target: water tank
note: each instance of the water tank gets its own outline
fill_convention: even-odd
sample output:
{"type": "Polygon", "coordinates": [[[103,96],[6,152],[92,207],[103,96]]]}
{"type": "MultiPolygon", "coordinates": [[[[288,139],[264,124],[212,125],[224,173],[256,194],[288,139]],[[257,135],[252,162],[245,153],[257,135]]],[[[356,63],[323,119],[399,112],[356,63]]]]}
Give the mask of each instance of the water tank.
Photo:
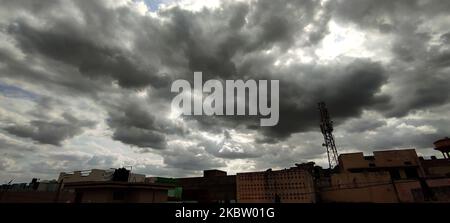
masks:
{"type": "Polygon", "coordinates": [[[438,140],[435,142],[434,143],[435,149],[437,150],[446,151],[450,151],[450,138],[446,137],[446,138],[438,140]]]}

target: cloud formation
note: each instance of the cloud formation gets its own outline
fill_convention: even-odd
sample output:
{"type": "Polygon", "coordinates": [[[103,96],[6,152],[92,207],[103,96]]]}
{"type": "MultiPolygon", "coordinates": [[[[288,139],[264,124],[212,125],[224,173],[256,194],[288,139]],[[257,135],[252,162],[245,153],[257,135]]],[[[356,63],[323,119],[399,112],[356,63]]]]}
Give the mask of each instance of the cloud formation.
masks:
{"type": "Polygon", "coordinates": [[[9,133],[16,136],[25,138],[29,138],[43,144],[50,144],[60,146],[63,141],[70,138],[82,133],[83,128],[91,127],[95,124],[90,121],[79,120],[69,114],[63,114],[64,121],[52,121],[32,120],[28,125],[24,125],[18,124],[10,126],[5,127],[4,130],[9,133]]]}
{"type": "Polygon", "coordinates": [[[0,161],[1,179],[37,175],[48,178],[62,169],[132,165],[148,174],[181,176],[198,174],[202,169],[221,168],[232,172],[291,166],[296,162],[314,160],[323,166],[326,159],[318,126],[317,102],[325,101],[335,122],[336,138],[340,152],[413,147],[425,155],[431,154],[431,143],[438,138],[449,136],[450,82],[450,25],[448,1],[397,1],[341,0],[337,1],[305,0],[248,0],[195,3],[185,0],[146,2],[135,0],[64,1],[46,0],[36,2],[20,1],[2,1],[0,12],[0,148],[4,156],[0,161]],[[214,117],[198,116],[174,118],[169,106],[173,95],[170,91],[172,80],[183,79],[193,82],[193,71],[202,71],[204,79],[271,79],[280,80],[280,122],[274,127],[259,127],[259,118],[242,116],[226,116],[214,117]]]}

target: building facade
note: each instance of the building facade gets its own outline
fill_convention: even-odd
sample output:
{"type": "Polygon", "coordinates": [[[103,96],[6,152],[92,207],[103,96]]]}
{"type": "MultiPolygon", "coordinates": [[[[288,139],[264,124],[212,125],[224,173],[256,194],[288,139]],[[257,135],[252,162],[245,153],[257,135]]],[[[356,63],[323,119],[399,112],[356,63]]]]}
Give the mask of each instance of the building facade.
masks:
{"type": "Polygon", "coordinates": [[[258,172],[238,173],[236,177],[237,199],[239,203],[316,203],[316,194],[314,182],[311,172],[306,169],[299,167],[293,167],[288,169],[273,171],[270,169],[263,172],[258,172]]]}
{"type": "Polygon", "coordinates": [[[74,201],[76,203],[160,203],[167,202],[168,198],[168,190],[174,186],[163,184],[137,183],[110,181],[91,181],[89,182],[77,182],[67,183],[63,186],[65,191],[73,192],[75,194],[74,201]]]}
{"type": "Polygon", "coordinates": [[[447,194],[450,194],[449,179],[446,175],[449,171],[450,167],[449,163],[447,159],[439,160],[435,158],[428,160],[419,157],[414,149],[408,149],[404,150],[394,150],[378,151],[374,152],[372,156],[364,156],[363,153],[357,153],[341,154],[339,157],[339,173],[335,173],[331,175],[331,182],[329,186],[320,188],[320,197],[323,202],[363,202],[386,203],[438,202],[443,201],[450,201],[447,194]]]}
{"type": "MultiPolygon", "coordinates": [[[[61,172],[58,179],[58,182],[70,183],[74,182],[99,181],[110,181],[114,178],[114,173],[119,169],[110,169],[106,170],[98,169],[93,169],[91,170],[87,170],[68,172],[61,172]]],[[[145,178],[146,178],[144,174],[140,174],[132,173],[128,171],[127,181],[130,182],[145,182],[145,178]]]]}
{"type": "Polygon", "coordinates": [[[205,170],[203,176],[203,177],[176,178],[176,186],[182,188],[182,201],[189,202],[212,203],[236,203],[236,175],[227,175],[226,171],[214,170],[205,170]]]}

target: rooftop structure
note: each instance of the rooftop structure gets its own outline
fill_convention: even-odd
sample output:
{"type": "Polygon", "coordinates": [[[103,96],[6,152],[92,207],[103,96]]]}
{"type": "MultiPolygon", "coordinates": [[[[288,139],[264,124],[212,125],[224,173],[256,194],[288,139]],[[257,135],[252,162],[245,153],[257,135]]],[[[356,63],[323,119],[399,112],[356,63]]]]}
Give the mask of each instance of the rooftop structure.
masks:
{"type": "Polygon", "coordinates": [[[450,138],[446,137],[446,138],[438,140],[433,143],[435,147],[435,150],[440,151],[443,155],[445,159],[450,159],[450,138]]]}

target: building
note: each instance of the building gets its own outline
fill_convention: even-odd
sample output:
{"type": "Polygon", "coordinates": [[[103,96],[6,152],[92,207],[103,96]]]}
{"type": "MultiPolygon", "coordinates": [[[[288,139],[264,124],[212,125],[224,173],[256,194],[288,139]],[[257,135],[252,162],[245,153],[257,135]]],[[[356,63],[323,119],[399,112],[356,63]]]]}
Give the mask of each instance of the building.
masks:
{"type": "Polygon", "coordinates": [[[166,184],[146,183],[142,182],[138,183],[115,181],[88,181],[84,182],[73,182],[64,184],[64,190],[75,193],[74,203],[158,203],[167,202],[168,198],[168,190],[174,186],[166,184]]]}
{"type": "Polygon", "coordinates": [[[189,202],[212,203],[231,203],[236,202],[236,176],[232,175],[227,175],[226,171],[214,170],[205,170],[202,177],[176,178],[177,186],[182,188],[182,201],[189,202]]]}
{"type": "Polygon", "coordinates": [[[320,197],[322,202],[372,202],[376,203],[419,202],[431,202],[450,201],[447,194],[450,194],[450,180],[446,175],[450,167],[449,163],[444,160],[438,160],[434,158],[430,160],[426,160],[418,156],[414,149],[400,150],[375,151],[372,156],[364,156],[363,153],[357,153],[341,154],[339,157],[339,173],[335,173],[331,175],[331,182],[329,186],[320,188],[320,197]]]}
{"type": "MultiPolygon", "coordinates": [[[[287,169],[274,171],[270,169],[263,172],[258,172],[238,173],[236,177],[237,199],[238,203],[276,203],[312,203],[316,202],[316,193],[314,181],[311,170],[299,164],[298,166],[287,169]]],[[[311,167],[315,164],[311,163],[311,167]]]]}
{"type": "MultiPolygon", "coordinates": [[[[114,175],[114,174],[118,169],[111,169],[105,170],[97,169],[93,169],[91,170],[87,170],[68,172],[61,172],[58,179],[58,182],[70,183],[73,182],[100,181],[109,181],[113,179],[114,175]]],[[[145,180],[145,175],[141,174],[131,173],[131,170],[127,175],[127,181],[130,182],[144,182],[145,180]]]]}
{"type": "Polygon", "coordinates": [[[438,202],[450,202],[450,154],[449,156],[450,148],[450,140],[447,136],[446,138],[434,142],[435,149],[443,154],[443,158],[439,160],[436,156],[432,156],[431,159],[425,159],[420,156],[420,161],[425,174],[426,180],[425,188],[424,192],[427,193],[430,200],[438,202]]]}
{"type": "Polygon", "coordinates": [[[131,171],[124,168],[120,168],[118,169],[102,170],[96,169],[85,171],[76,171],[69,173],[61,173],[58,180],[62,186],[61,190],[65,192],[70,192],[75,194],[73,202],[78,203],[159,203],[168,201],[168,190],[173,189],[175,185],[168,183],[150,182],[146,181],[145,175],[132,173],[131,171]]]}
{"type": "Polygon", "coordinates": [[[421,162],[414,149],[406,149],[404,150],[397,150],[375,151],[372,156],[364,156],[362,152],[356,153],[341,154],[339,157],[339,169],[340,173],[349,173],[372,172],[386,171],[389,172],[394,180],[405,179],[413,179],[424,176],[424,172],[421,166],[421,162]]]}
{"type": "Polygon", "coordinates": [[[379,172],[344,173],[336,173],[331,175],[331,182],[329,186],[320,188],[320,196],[321,202],[329,203],[340,202],[366,203],[370,202],[379,203],[394,203],[398,202],[397,195],[389,173],[385,171],[381,171],[379,172]]]}
{"type": "Polygon", "coordinates": [[[405,149],[403,150],[397,150],[375,151],[371,156],[366,156],[362,153],[357,153],[341,154],[339,157],[339,173],[336,173],[331,176],[331,183],[330,187],[321,188],[321,198],[323,202],[363,202],[386,203],[409,202],[424,201],[424,196],[417,192],[421,191],[422,185],[420,180],[425,176],[420,160],[414,149],[405,149]]]}
{"type": "Polygon", "coordinates": [[[0,203],[61,203],[68,203],[73,201],[74,197],[74,193],[69,192],[65,191],[59,191],[61,184],[60,184],[54,180],[50,181],[40,181],[35,178],[29,183],[11,184],[7,184],[1,185],[0,190],[0,203]]]}
{"type": "Polygon", "coordinates": [[[446,137],[446,138],[438,140],[434,142],[435,150],[436,150],[442,153],[443,157],[442,159],[439,159],[435,156],[431,156],[431,159],[427,159],[421,158],[420,161],[423,168],[426,176],[428,177],[426,178],[441,178],[446,177],[446,178],[450,177],[450,138],[446,137]]]}
{"type": "Polygon", "coordinates": [[[159,183],[173,185],[173,188],[170,188],[168,191],[168,201],[176,202],[178,201],[182,201],[182,187],[180,186],[178,186],[177,179],[172,178],[160,177],[146,177],[145,182],[148,183],[159,183]]]}
{"type": "Polygon", "coordinates": [[[435,178],[450,177],[450,159],[445,158],[443,159],[439,159],[435,156],[431,156],[431,158],[429,159],[425,159],[422,157],[420,157],[420,161],[422,166],[424,170],[424,172],[427,178],[435,178]]]}
{"type": "Polygon", "coordinates": [[[435,150],[440,151],[444,157],[444,159],[450,159],[450,138],[446,137],[445,138],[438,140],[433,143],[435,147],[435,150]]]}

